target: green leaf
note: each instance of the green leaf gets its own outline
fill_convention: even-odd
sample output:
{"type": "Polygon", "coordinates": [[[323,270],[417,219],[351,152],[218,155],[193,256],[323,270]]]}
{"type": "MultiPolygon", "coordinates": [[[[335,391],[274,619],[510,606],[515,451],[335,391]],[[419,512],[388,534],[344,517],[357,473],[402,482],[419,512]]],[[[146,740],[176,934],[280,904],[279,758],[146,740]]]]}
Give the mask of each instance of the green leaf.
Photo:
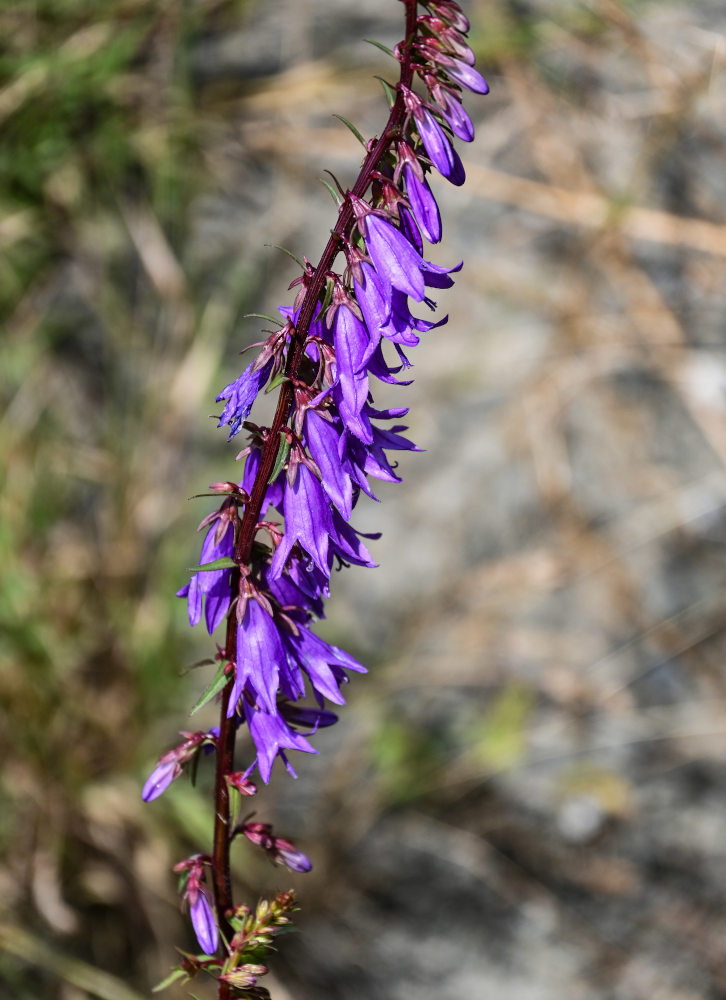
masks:
{"type": "Polygon", "coordinates": [[[217,694],[223,689],[228,679],[224,671],[224,664],[220,664],[217,672],[213,680],[200,697],[191,710],[189,714],[192,716],[213,698],[217,694]]]}
{"type": "Polygon", "coordinates": [[[366,144],[364,138],[357,128],[346,118],[338,114],[334,114],[333,116],[343,123],[347,127],[363,146],[366,149],[366,144]]]}
{"type": "Polygon", "coordinates": [[[208,563],[187,568],[190,572],[208,571],[237,568],[238,564],[231,557],[223,557],[208,563]]]}
{"type": "Polygon", "coordinates": [[[287,255],[297,262],[300,267],[304,269],[305,266],[303,261],[301,261],[299,257],[286,248],[280,245],[276,244],[266,244],[279,250],[287,255]]]}
{"type": "Polygon", "coordinates": [[[159,992],[165,989],[173,983],[180,979],[188,980],[189,978],[186,972],[182,969],[177,967],[162,981],[152,988],[153,993],[159,992]]]}
{"type": "Polygon", "coordinates": [[[375,74],[375,78],[379,80],[382,85],[388,101],[391,108],[395,102],[395,93],[392,87],[386,80],[379,76],[375,74]]]}
{"type": "Polygon", "coordinates": [[[180,677],[186,675],[192,671],[201,667],[204,666],[213,664],[215,661],[209,658],[205,658],[180,669],[178,673],[180,677]]]}
{"type": "Polygon", "coordinates": [[[281,438],[274,467],[268,480],[268,485],[272,484],[282,469],[290,451],[290,444],[282,431],[280,433],[281,438]]]}
{"type": "Polygon", "coordinates": [[[374,46],[393,58],[396,58],[393,50],[381,43],[375,40],[366,38],[362,40],[374,46]]]}
{"type": "Polygon", "coordinates": [[[199,498],[215,497],[217,498],[221,495],[218,493],[204,493],[200,494],[196,494],[191,496],[187,498],[189,500],[199,498]]]}
{"type": "MultiPolygon", "coordinates": [[[[280,327],[284,325],[279,319],[269,315],[260,313],[252,312],[254,313],[249,313],[243,314],[243,318],[258,318],[266,320],[271,322],[280,327]]],[[[278,247],[279,250],[283,248],[278,247]]],[[[289,251],[283,251],[287,253],[289,251]]]]}
{"type": "Polygon", "coordinates": [[[337,192],[330,183],[323,178],[319,178],[320,182],[324,185],[331,195],[335,204],[339,207],[342,203],[342,200],[337,192]]]}

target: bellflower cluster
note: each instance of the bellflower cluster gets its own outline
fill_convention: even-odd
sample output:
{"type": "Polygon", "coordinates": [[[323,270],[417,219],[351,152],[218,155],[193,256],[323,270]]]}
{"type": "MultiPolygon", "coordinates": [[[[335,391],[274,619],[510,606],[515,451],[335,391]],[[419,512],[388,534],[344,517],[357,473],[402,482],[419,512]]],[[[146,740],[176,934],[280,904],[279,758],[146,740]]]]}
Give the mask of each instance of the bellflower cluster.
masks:
{"type": "MultiPolygon", "coordinates": [[[[240,834],[278,864],[300,873],[310,870],[310,861],[289,841],[274,835],[268,823],[233,820],[232,803],[255,794],[254,773],[267,784],[277,759],[295,777],[290,752],[317,753],[311,738],[338,719],[328,707],[344,705],[344,690],[352,675],[366,670],[352,655],[315,634],[314,623],[323,617],[333,568],[348,565],[375,566],[366,542],[352,522],[362,494],[375,499],[375,481],[397,482],[395,452],[420,450],[405,434],[406,407],[377,409],[372,396],[376,382],[408,385],[409,353],[423,335],[447,322],[430,318],[438,291],[450,288],[461,263],[446,268],[427,260],[424,242],[439,243],[442,233],[441,215],[429,181],[437,173],[456,186],[466,177],[452,138],[471,141],[475,131],[461,101],[462,89],[486,95],[488,89],[465,38],[469,25],[456,0],[406,0],[406,39],[394,49],[401,71],[387,125],[380,138],[369,140],[363,165],[353,189],[342,192],[337,223],[317,268],[304,260],[293,305],[280,307],[280,319],[252,362],[216,398],[224,404],[219,421],[231,440],[244,433],[242,479],[213,483],[209,490],[222,501],[199,525],[205,532],[198,568],[178,594],[186,599],[191,626],[203,621],[211,636],[226,621],[226,640],[218,648],[218,671],[197,707],[217,696],[220,702],[220,726],[206,732],[182,733],[183,743],[163,755],[143,788],[147,802],[160,795],[201,752],[216,755],[214,855],[195,855],[176,866],[183,875],[183,894],[203,956],[188,957],[172,977],[187,977],[203,969],[218,979],[220,997],[262,997],[266,991],[255,982],[274,929],[257,934],[249,912],[233,906],[229,868],[229,844],[240,834]],[[271,427],[262,427],[248,420],[258,394],[279,386],[278,407],[271,427]],[[235,738],[244,726],[252,740],[242,770],[235,770],[235,738]],[[257,943],[238,948],[240,920],[257,943]],[[211,873],[214,906],[204,883],[211,873]]],[[[285,913],[293,906],[285,896],[285,913]]]]}

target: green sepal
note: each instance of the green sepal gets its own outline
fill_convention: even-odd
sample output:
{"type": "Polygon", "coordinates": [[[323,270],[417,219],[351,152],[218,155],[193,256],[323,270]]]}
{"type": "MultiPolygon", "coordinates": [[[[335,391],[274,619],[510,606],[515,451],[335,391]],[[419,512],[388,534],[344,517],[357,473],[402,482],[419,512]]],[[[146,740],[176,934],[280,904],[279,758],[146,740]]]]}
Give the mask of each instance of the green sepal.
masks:
{"type": "Polygon", "coordinates": [[[282,469],[287,459],[290,449],[290,444],[283,432],[280,432],[281,439],[273,469],[267,482],[267,485],[271,485],[277,477],[282,469]]]}
{"type": "Polygon", "coordinates": [[[337,192],[330,183],[323,178],[319,178],[320,181],[326,188],[331,195],[332,199],[338,208],[342,204],[342,200],[337,192]]]}
{"type": "Polygon", "coordinates": [[[180,979],[184,979],[189,982],[189,976],[182,968],[177,967],[162,981],[152,988],[152,993],[156,993],[162,991],[175,982],[180,979]]]}
{"type": "Polygon", "coordinates": [[[189,572],[209,571],[238,568],[238,564],[230,557],[222,557],[211,562],[193,567],[188,567],[189,572]]]}
{"type": "Polygon", "coordinates": [[[199,752],[195,752],[191,759],[188,772],[189,774],[189,779],[192,787],[196,787],[196,782],[200,756],[199,752]]]}
{"type": "Polygon", "coordinates": [[[388,101],[391,108],[395,102],[395,93],[392,87],[386,80],[379,76],[375,74],[375,78],[379,80],[382,85],[388,101]]]}
{"type": "Polygon", "coordinates": [[[268,385],[265,391],[268,393],[272,391],[278,387],[285,382],[289,380],[287,375],[280,371],[271,381],[268,385]]]}
{"type": "Polygon", "coordinates": [[[393,58],[396,58],[394,51],[382,43],[378,41],[371,39],[365,38],[363,41],[374,46],[393,58]]]}
{"type": "Polygon", "coordinates": [[[324,288],[323,297],[319,311],[318,318],[322,318],[332,302],[333,296],[333,283],[331,279],[327,279],[324,288]]]}
{"type": "Polygon", "coordinates": [[[224,669],[224,664],[221,663],[213,680],[200,697],[191,710],[189,715],[192,716],[213,698],[217,694],[223,689],[228,679],[224,669]]]}
{"type": "Polygon", "coordinates": [[[343,123],[352,133],[358,140],[365,149],[366,145],[364,138],[360,132],[348,119],[343,116],[335,113],[333,116],[343,123]]]}

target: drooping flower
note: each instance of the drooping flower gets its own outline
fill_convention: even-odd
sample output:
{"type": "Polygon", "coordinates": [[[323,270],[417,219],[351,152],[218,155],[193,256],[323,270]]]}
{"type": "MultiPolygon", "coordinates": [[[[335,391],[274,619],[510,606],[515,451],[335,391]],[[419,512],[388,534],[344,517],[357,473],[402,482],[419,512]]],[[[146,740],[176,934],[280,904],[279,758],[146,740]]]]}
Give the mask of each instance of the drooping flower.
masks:
{"type": "Polygon", "coordinates": [[[183,885],[182,903],[188,905],[191,922],[201,949],[206,955],[213,955],[217,952],[219,938],[216,918],[206,889],[202,884],[205,879],[205,868],[212,860],[204,855],[196,854],[175,865],[173,871],[182,873],[183,885]]]}
{"type": "Polygon", "coordinates": [[[142,799],[147,802],[152,801],[163,793],[175,779],[181,775],[183,768],[199,751],[202,746],[206,744],[205,749],[213,751],[217,738],[217,732],[211,730],[206,732],[182,733],[186,738],[181,744],[161,756],[156,766],[149,776],[142,790],[142,799]]]}
{"type": "Polygon", "coordinates": [[[253,595],[246,602],[244,615],[237,627],[235,678],[227,709],[228,718],[234,714],[246,684],[252,686],[261,706],[271,713],[275,713],[280,669],[285,665],[285,655],[278,628],[271,615],[253,595]]]}
{"type": "Polygon", "coordinates": [[[441,219],[438,206],[425,179],[419,177],[410,165],[406,164],[403,171],[403,175],[407,193],[415,219],[426,239],[433,244],[439,242],[442,234],[441,219]]]}
{"type": "Polygon", "coordinates": [[[273,863],[300,873],[306,873],[312,869],[312,864],[305,854],[298,850],[293,843],[286,839],[274,835],[272,824],[256,822],[245,822],[238,827],[235,832],[241,833],[252,843],[262,848],[273,863]]]}
{"type": "Polygon", "coordinates": [[[229,423],[229,441],[237,434],[243,421],[248,417],[261,388],[267,383],[273,366],[273,362],[271,358],[262,368],[255,370],[253,361],[236,380],[226,386],[216,398],[217,402],[227,400],[225,407],[219,419],[218,428],[229,423]]]}
{"type": "Polygon", "coordinates": [[[200,887],[194,896],[193,901],[190,893],[189,913],[193,928],[202,951],[210,955],[216,953],[218,945],[218,929],[206,890],[200,887]]]}
{"type": "Polygon", "coordinates": [[[256,762],[262,780],[268,784],[274,760],[279,756],[292,776],[296,778],[296,773],[290,764],[285,753],[286,750],[296,750],[314,754],[318,752],[303,735],[295,731],[281,714],[272,714],[256,708],[245,699],[242,699],[244,715],[257,751],[256,762]]]}
{"type": "Polygon", "coordinates": [[[281,574],[285,563],[295,543],[299,543],[322,573],[328,574],[327,564],[329,537],[332,529],[330,500],[326,497],[319,481],[305,464],[299,464],[294,484],[285,483],[283,506],[285,522],[285,534],[273,557],[270,574],[273,579],[281,574]]]}

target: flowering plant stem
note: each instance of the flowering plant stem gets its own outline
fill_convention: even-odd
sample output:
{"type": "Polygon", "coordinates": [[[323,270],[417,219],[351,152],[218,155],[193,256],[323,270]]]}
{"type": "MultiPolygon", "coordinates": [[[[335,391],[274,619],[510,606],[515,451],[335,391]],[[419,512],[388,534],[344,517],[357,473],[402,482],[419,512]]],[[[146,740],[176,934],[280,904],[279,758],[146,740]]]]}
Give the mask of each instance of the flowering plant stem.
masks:
{"type": "MultiPolygon", "coordinates": [[[[281,386],[276,410],[269,434],[263,446],[259,469],[241,523],[234,558],[240,564],[248,564],[265,493],[278,451],[281,430],[289,414],[293,401],[293,384],[298,375],[307,335],[329,271],[341,247],[341,237],[350,227],[353,217],[352,199],[347,196],[340,208],[338,219],[318,264],[301,305],[285,369],[286,380],[281,386]]],[[[214,890],[220,929],[226,938],[231,934],[226,915],[233,905],[230,865],[230,792],[225,776],[234,770],[234,754],[237,725],[234,717],[227,717],[227,707],[235,678],[229,677],[221,702],[215,790],[215,819],[212,867],[214,890]]],[[[373,172],[399,134],[406,111],[403,92],[399,89],[383,133],[370,149],[352,191],[354,196],[361,198],[368,188],[373,172]]],[[[403,0],[405,7],[405,37],[399,82],[410,88],[413,76],[411,43],[416,31],[417,0],[403,0]]],[[[234,660],[236,640],[236,610],[233,606],[227,618],[225,658],[234,660]]],[[[219,1000],[228,1000],[230,988],[229,984],[220,982],[219,1000]]],[[[235,569],[232,579],[232,594],[239,588],[239,571],[235,569]]]]}
{"type": "Polygon", "coordinates": [[[288,926],[295,895],[288,891],[258,902],[255,912],[233,900],[229,845],[238,835],[264,850],[270,860],[295,872],[309,872],[312,863],[290,841],[275,835],[269,823],[232,818],[232,795],[251,796],[258,790],[249,777],[255,767],[266,784],[278,757],[295,778],[288,751],[317,752],[307,738],[338,720],[325,704],[342,705],[349,672],[365,673],[365,668],[348,653],[318,636],[311,628],[323,616],[333,565],[375,565],[349,518],[363,493],[375,499],[369,479],[400,482],[386,451],[419,450],[393,422],[408,413],[406,408],[375,409],[369,379],[408,385],[395,375],[411,365],[404,351],[418,344],[420,335],[446,323],[419,317],[410,312],[409,299],[435,310],[429,290],[450,288],[461,265],[447,268],[425,260],[423,238],[434,244],[441,239],[441,217],[426,177],[434,170],[458,187],[466,173],[449,136],[472,142],[475,129],[461,102],[461,88],[484,94],[489,89],[464,38],[470,26],[456,0],[405,0],[405,37],[393,53],[401,69],[382,136],[367,143],[365,159],[353,188],[342,193],[337,221],[316,268],[305,261],[294,306],[279,307],[286,321],[263,342],[257,358],[216,399],[226,401],[218,426],[230,425],[230,441],[242,427],[250,434],[242,482],[214,482],[209,490],[225,499],[199,525],[208,530],[191,581],[177,593],[187,598],[190,625],[204,619],[210,635],[226,620],[225,644],[218,651],[219,670],[194,709],[221,695],[219,726],[206,731],[182,732],[183,742],[160,757],[141,794],[147,802],[157,797],[201,754],[216,752],[213,855],[194,854],[174,866],[202,955],[187,955],[163,985],[204,971],[218,980],[218,1000],[263,1000],[270,995],[257,981],[274,938],[288,926]],[[247,420],[256,398],[267,384],[280,387],[273,423],[265,429],[247,420]],[[236,732],[246,723],[257,755],[245,772],[235,770],[236,732]],[[391,368],[382,348],[393,344],[402,364],[391,368]],[[427,89],[428,101],[412,90],[415,74],[427,89]],[[265,513],[271,507],[284,517],[284,528],[265,513]],[[332,267],[342,251],[346,267],[336,272],[332,267]],[[215,906],[206,884],[210,874],[215,906]]]}

